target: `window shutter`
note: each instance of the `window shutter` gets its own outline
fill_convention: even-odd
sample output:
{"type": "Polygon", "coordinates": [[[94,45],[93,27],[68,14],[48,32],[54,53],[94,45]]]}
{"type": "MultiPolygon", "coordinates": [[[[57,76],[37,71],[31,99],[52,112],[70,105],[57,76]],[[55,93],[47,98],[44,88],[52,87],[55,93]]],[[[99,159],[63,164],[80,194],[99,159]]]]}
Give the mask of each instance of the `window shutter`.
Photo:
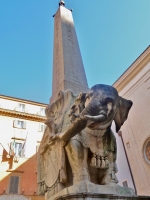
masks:
{"type": "Polygon", "coordinates": [[[44,126],[45,125],[41,124],[41,129],[42,133],[44,130],[44,126]]]}
{"type": "Polygon", "coordinates": [[[43,124],[39,123],[39,130],[38,131],[44,132],[46,126],[43,124]]]}
{"type": "Polygon", "coordinates": [[[127,180],[122,182],[123,186],[124,187],[128,187],[128,183],[127,180]]]}
{"type": "Polygon", "coordinates": [[[25,112],[25,104],[18,103],[20,104],[18,104],[19,110],[21,112],[25,112]]]}
{"type": "Polygon", "coordinates": [[[18,176],[14,176],[14,194],[17,194],[18,192],[18,191],[19,177],[18,176]]]}
{"type": "Polygon", "coordinates": [[[23,129],[26,129],[26,122],[24,120],[23,125],[23,129]]]}
{"type": "Polygon", "coordinates": [[[18,120],[14,120],[14,124],[13,125],[14,127],[18,127],[18,120]]]}
{"type": "Polygon", "coordinates": [[[17,176],[11,176],[10,179],[9,192],[9,193],[16,194],[18,193],[19,177],[17,176]]]}
{"type": "Polygon", "coordinates": [[[9,192],[9,193],[13,193],[13,184],[14,176],[11,176],[10,179],[9,192]]]}
{"type": "Polygon", "coordinates": [[[21,156],[22,145],[23,144],[19,143],[18,151],[18,155],[21,156]]]}
{"type": "Polygon", "coordinates": [[[20,152],[20,157],[24,157],[25,155],[25,149],[21,149],[20,152]]]}

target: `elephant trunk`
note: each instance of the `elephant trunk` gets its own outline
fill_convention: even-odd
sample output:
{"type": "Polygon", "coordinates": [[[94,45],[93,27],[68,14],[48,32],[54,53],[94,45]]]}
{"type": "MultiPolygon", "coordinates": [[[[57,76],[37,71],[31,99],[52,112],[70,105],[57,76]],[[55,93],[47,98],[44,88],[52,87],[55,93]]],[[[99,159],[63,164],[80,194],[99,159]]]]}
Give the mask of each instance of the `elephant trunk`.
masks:
{"type": "Polygon", "coordinates": [[[100,109],[99,110],[100,104],[98,101],[94,100],[89,103],[88,104],[83,110],[81,113],[82,116],[88,115],[95,116],[99,115],[100,109]]]}
{"type": "Polygon", "coordinates": [[[79,118],[77,117],[76,121],[72,124],[71,125],[68,129],[63,135],[61,139],[65,141],[68,141],[77,134],[79,133],[86,127],[87,121],[85,118],[81,117],[79,118]]]}
{"type": "Polygon", "coordinates": [[[90,120],[96,122],[103,122],[105,119],[106,121],[107,115],[104,111],[100,111],[100,103],[97,101],[93,101],[91,102],[86,106],[88,107],[85,107],[81,114],[83,116],[84,116],[85,119],[90,120]]]}

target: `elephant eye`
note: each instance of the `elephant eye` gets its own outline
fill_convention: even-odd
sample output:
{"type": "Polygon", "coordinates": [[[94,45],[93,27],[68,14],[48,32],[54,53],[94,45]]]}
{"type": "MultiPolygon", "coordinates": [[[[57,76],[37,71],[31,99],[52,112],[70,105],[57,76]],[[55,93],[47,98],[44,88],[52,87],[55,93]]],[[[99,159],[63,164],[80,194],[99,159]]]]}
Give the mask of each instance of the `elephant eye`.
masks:
{"type": "Polygon", "coordinates": [[[114,99],[109,97],[105,99],[105,101],[107,104],[110,103],[114,104],[114,99]]]}

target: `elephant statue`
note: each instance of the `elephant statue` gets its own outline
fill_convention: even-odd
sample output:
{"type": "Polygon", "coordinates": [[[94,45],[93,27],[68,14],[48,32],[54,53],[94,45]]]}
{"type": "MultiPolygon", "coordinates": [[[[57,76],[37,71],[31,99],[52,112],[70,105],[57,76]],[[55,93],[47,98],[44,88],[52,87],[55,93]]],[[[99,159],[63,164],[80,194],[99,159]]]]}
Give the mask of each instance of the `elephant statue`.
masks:
{"type": "Polygon", "coordinates": [[[132,102],[119,96],[117,90],[113,87],[108,85],[98,84],[91,88],[88,93],[80,93],[77,97],[73,95],[71,91],[60,92],[58,99],[47,107],[46,113],[47,115],[47,128],[44,134],[40,149],[40,163],[45,163],[42,167],[39,163],[39,168],[46,169],[43,173],[43,178],[39,177],[39,181],[38,183],[42,191],[50,190],[52,186],[57,185],[57,189],[52,193],[54,194],[64,188],[75,184],[79,184],[83,181],[90,182],[94,184],[104,185],[117,184],[117,178],[116,176],[117,168],[116,164],[117,148],[116,140],[111,128],[112,121],[114,120],[116,127],[116,132],[118,132],[127,118],[130,109],[132,105],[132,102]],[[54,167],[52,167],[52,162],[56,169],[53,174],[48,171],[54,167]],[[49,176],[53,176],[53,178],[45,178],[49,176]]]}

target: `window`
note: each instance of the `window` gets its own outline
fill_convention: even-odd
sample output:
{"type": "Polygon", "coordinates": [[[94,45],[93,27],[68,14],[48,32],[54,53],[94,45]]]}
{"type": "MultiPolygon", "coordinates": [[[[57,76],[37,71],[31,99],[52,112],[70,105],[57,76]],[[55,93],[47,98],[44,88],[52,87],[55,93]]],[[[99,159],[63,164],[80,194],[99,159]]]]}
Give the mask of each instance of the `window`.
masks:
{"type": "Polygon", "coordinates": [[[19,143],[14,140],[15,141],[11,142],[11,151],[12,155],[19,157],[23,157],[25,155],[21,155],[24,154],[23,150],[25,150],[21,147],[23,147],[23,144],[21,143],[19,143]]]}
{"type": "Polygon", "coordinates": [[[122,182],[123,186],[124,187],[128,187],[128,183],[126,179],[125,181],[122,182]]]}
{"type": "Polygon", "coordinates": [[[40,123],[39,124],[39,130],[40,132],[44,132],[46,126],[44,124],[40,123]]]}
{"type": "Polygon", "coordinates": [[[26,127],[26,122],[24,121],[18,120],[14,120],[14,127],[17,128],[25,129],[26,127]]]}
{"type": "Polygon", "coordinates": [[[21,112],[25,112],[25,104],[20,103],[19,102],[18,107],[15,108],[15,110],[21,112]]]}
{"type": "Polygon", "coordinates": [[[15,157],[25,157],[25,150],[26,148],[25,149],[26,143],[26,141],[24,141],[24,143],[17,140],[17,143],[14,137],[14,141],[10,143],[10,150],[9,154],[15,157]]]}
{"type": "Polygon", "coordinates": [[[45,108],[40,108],[40,115],[45,116],[45,108]]]}
{"type": "Polygon", "coordinates": [[[15,152],[15,156],[21,156],[22,144],[23,143],[15,143],[15,145],[13,146],[15,146],[14,150],[15,152]]]}
{"type": "Polygon", "coordinates": [[[10,179],[9,189],[9,193],[14,194],[18,194],[19,180],[19,176],[11,176],[10,179]]]}
{"type": "Polygon", "coordinates": [[[18,107],[18,111],[23,112],[25,112],[25,104],[19,104],[18,107]]]}

